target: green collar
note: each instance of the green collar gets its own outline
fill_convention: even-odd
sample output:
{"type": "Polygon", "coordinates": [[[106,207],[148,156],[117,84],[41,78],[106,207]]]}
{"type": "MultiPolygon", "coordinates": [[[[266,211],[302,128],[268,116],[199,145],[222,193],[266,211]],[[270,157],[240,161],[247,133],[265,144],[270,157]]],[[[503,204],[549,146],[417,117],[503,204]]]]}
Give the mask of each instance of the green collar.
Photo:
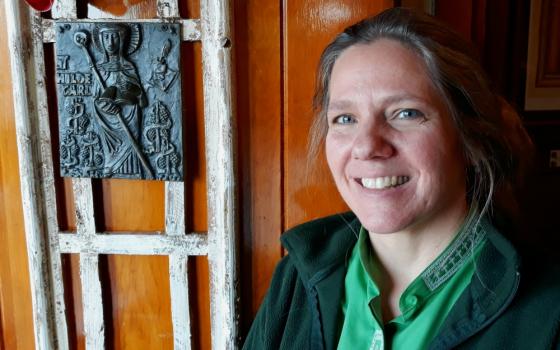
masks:
{"type": "MultiPolygon", "coordinates": [[[[479,225],[476,230],[472,229],[474,225],[465,224],[472,221],[470,216],[460,227],[453,240],[445,249],[418,277],[413,280],[400,297],[399,304],[401,315],[394,320],[398,322],[406,322],[417,313],[428,298],[457,272],[473,254],[485,236],[485,232],[479,225]]],[[[376,271],[378,265],[375,261],[375,256],[369,240],[368,231],[361,227],[358,242],[360,259],[363,267],[369,276],[367,283],[367,296],[374,304],[379,301],[380,290],[375,283],[375,276],[380,274],[376,271]]],[[[379,312],[380,308],[373,306],[374,313],[379,323],[383,324],[382,318],[379,312]]]]}

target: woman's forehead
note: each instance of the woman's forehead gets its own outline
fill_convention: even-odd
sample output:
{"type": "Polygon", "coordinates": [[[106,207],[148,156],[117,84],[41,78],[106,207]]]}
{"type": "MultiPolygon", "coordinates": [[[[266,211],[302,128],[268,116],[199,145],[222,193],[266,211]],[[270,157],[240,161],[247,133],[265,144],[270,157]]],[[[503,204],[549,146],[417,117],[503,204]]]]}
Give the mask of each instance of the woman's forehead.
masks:
{"type": "Polygon", "coordinates": [[[380,39],[366,44],[361,43],[353,45],[344,50],[335,62],[333,68],[333,74],[342,67],[346,73],[353,70],[358,70],[362,71],[373,70],[379,67],[385,68],[388,73],[405,70],[406,69],[420,73],[427,74],[424,60],[414,51],[397,40],[389,39],[380,39]]]}
{"type": "Polygon", "coordinates": [[[372,43],[354,45],[345,50],[339,57],[334,65],[329,83],[329,103],[337,101],[352,100],[364,94],[394,99],[412,98],[423,99],[428,95],[432,96],[435,92],[434,85],[428,73],[424,62],[414,51],[395,40],[381,39],[372,43]]]}

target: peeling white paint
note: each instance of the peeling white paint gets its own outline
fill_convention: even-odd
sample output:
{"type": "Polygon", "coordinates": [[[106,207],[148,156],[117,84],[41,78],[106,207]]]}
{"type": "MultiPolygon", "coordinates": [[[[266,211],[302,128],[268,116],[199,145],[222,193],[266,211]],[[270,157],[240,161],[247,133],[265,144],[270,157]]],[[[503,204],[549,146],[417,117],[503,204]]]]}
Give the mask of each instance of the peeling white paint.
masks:
{"type": "Polygon", "coordinates": [[[80,253],[80,277],[82,289],[83,318],[84,326],[86,350],[101,350],[105,348],[104,324],[101,285],[99,277],[98,253],[80,253]]]}
{"type": "Polygon", "coordinates": [[[24,221],[28,255],[35,344],[36,349],[68,349],[68,343],[63,294],[63,286],[59,276],[61,269],[60,257],[55,236],[57,232],[56,208],[53,204],[56,197],[53,184],[52,159],[50,147],[50,136],[45,86],[44,57],[42,41],[40,15],[29,8],[25,2],[14,0],[5,0],[5,6],[13,89],[14,109],[24,221]]]}
{"type": "Polygon", "coordinates": [[[199,19],[192,19],[188,20],[181,20],[180,22],[182,25],[182,40],[187,41],[197,41],[201,40],[201,32],[200,23],[201,23],[199,19]]]}
{"type": "Polygon", "coordinates": [[[185,190],[183,182],[165,182],[165,230],[168,235],[175,235],[177,236],[185,234],[185,215],[184,192],[185,190]]]}
{"type": "MultiPolygon", "coordinates": [[[[105,336],[104,332],[103,303],[101,289],[101,284],[99,276],[98,252],[94,250],[84,249],[80,254],[80,277],[82,294],[83,314],[86,348],[89,350],[100,350],[104,349],[104,342],[105,336]]],[[[85,178],[77,178],[72,179],[75,207],[77,233],[76,236],[85,240],[94,238],[96,235],[96,231],[94,219],[93,198],[91,179],[85,178]]]]}
{"type": "Polygon", "coordinates": [[[81,237],[72,233],[61,233],[59,240],[61,253],[97,252],[99,254],[142,255],[170,255],[174,253],[185,255],[206,255],[208,251],[207,246],[207,235],[198,233],[189,234],[181,236],[173,236],[153,234],[122,234],[121,232],[113,234],[99,234],[92,237],[81,237]]]}
{"type": "MultiPolygon", "coordinates": [[[[55,20],[60,19],[82,22],[108,21],[76,18],[76,2],[72,0],[56,0],[52,12],[54,20],[43,19],[20,0],[6,0],[6,9],[11,62],[22,197],[30,272],[36,349],[67,350],[69,346],[64,305],[64,287],[62,282],[61,253],[79,253],[84,325],[87,349],[104,349],[105,340],[103,315],[102,288],[99,277],[98,254],[168,255],[171,291],[172,319],[175,349],[191,349],[190,317],[187,262],[189,256],[208,255],[210,271],[212,349],[235,349],[237,333],[237,279],[236,234],[237,225],[234,123],[231,81],[230,4],[225,0],[201,0],[202,19],[179,19],[178,0],[158,0],[158,20],[137,20],[143,22],[167,21],[181,23],[182,39],[186,41],[202,41],[208,201],[208,233],[185,233],[184,183],[167,181],[165,188],[165,232],[135,233],[96,232],[94,216],[91,179],[73,179],[77,233],[58,232],[49,118],[45,86],[43,43],[55,42],[55,20]]],[[[129,19],[122,19],[114,22],[129,22],[129,19]]]]}
{"type": "MultiPolygon", "coordinates": [[[[64,298],[64,286],[62,278],[58,277],[62,275],[62,265],[58,242],[58,226],[55,189],[54,182],[54,173],[52,157],[50,127],[44,64],[36,66],[36,85],[39,131],[39,138],[40,150],[38,156],[41,167],[41,187],[43,196],[47,227],[47,241],[49,249],[50,272],[48,276],[51,287],[52,299],[55,322],[55,330],[56,334],[55,345],[58,350],[65,350],[69,349],[64,298]]],[[[37,62],[44,62],[44,57],[41,34],[41,18],[37,13],[33,18],[33,39],[36,50],[37,62]]]]}
{"type": "MultiPolygon", "coordinates": [[[[191,348],[191,334],[187,268],[188,258],[188,252],[180,251],[177,250],[169,256],[170,289],[172,322],[174,337],[174,350],[186,350],[191,348]]],[[[184,183],[180,182],[166,182],[165,187],[165,224],[166,236],[184,239],[185,235],[185,224],[184,183]]],[[[204,240],[204,247],[207,248],[207,240],[204,240]]],[[[190,250],[194,242],[190,241],[189,248],[190,250]]]]}
{"type": "Polygon", "coordinates": [[[205,129],[208,205],[208,218],[210,286],[210,306],[213,349],[237,349],[237,306],[236,302],[237,272],[236,239],[237,219],[236,196],[236,167],[234,155],[235,141],[233,137],[235,128],[233,115],[231,53],[231,22],[229,1],[221,0],[207,0],[201,2],[202,47],[204,94],[205,129]]]}
{"type": "Polygon", "coordinates": [[[178,0],[158,0],[157,3],[157,16],[160,18],[175,18],[179,17],[179,11],[178,0]]]}
{"type": "Polygon", "coordinates": [[[77,10],[76,1],[72,0],[55,0],[55,1],[51,10],[52,17],[56,19],[75,19],[77,16],[77,10]]]}
{"type": "Polygon", "coordinates": [[[187,265],[188,263],[188,256],[175,253],[169,256],[170,285],[172,320],[174,339],[174,350],[184,350],[191,349],[191,335],[190,314],[187,265]]]}

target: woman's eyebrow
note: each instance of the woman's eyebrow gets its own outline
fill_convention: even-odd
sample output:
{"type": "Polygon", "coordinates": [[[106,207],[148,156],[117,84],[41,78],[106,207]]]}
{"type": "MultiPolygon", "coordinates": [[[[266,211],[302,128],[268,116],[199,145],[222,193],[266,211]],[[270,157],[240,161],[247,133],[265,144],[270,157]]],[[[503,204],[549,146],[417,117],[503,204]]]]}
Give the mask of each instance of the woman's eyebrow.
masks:
{"type": "MultiPolygon", "coordinates": [[[[389,95],[380,99],[380,102],[385,105],[393,104],[405,101],[421,103],[427,103],[426,99],[412,94],[405,93],[401,94],[389,95]]],[[[327,111],[341,111],[350,109],[354,104],[353,100],[344,99],[340,100],[335,100],[328,103],[327,111]]]]}
{"type": "Polygon", "coordinates": [[[352,106],[353,102],[349,100],[336,100],[334,101],[330,101],[327,107],[328,112],[329,111],[333,110],[335,111],[346,110],[352,106]]]}
{"type": "Polygon", "coordinates": [[[425,103],[426,101],[425,99],[411,94],[400,94],[396,95],[392,95],[387,97],[382,100],[385,104],[390,104],[397,103],[405,101],[417,102],[421,103],[425,103]]]}

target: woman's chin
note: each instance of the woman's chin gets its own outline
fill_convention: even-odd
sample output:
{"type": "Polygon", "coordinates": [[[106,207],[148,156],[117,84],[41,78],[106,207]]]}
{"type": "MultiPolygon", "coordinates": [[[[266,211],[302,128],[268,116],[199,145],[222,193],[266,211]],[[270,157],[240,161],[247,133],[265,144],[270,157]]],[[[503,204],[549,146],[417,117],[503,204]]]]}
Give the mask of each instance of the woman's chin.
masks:
{"type": "Polygon", "coordinates": [[[411,225],[411,218],[408,216],[402,215],[402,209],[396,213],[385,212],[373,214],[370,212],[365,215],[356,210],[355,213],[363,226],[367,231],[372,233],[387,234],[399,232],[404,230],[411,225]]]}
{"type": "Polygon", "coordinates": [[[409,225],[407,220],[399,219],[385,219],[381,220],[373,219],[364,219],[366,220],[359,219],[365,229],[370,233],[383,234],[389,234],[399,232],[407,228],[409,225]]]}

